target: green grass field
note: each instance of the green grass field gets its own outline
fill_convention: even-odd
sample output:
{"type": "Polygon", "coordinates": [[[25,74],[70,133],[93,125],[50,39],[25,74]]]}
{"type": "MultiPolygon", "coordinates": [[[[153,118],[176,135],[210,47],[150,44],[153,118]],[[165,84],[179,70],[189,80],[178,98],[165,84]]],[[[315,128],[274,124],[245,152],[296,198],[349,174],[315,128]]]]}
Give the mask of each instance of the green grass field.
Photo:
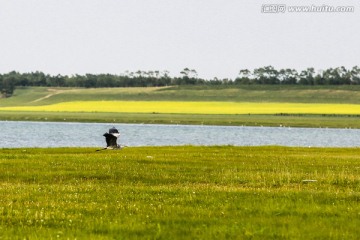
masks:
{"type": "Polygon", "coordinates": [[[342,128],[360,128],[360,118],[357,116],[340,115],[334,116],[308,115],[249,115],[219,115],[213,114],[209,115],[189,114],[155,114],[123,113],[88,113],[56,112],[26,112],[2,111],[0,114],[0,119],[14,121],[53,121],[62,122],[66,121],[75,122],[105,122],[110,123],[159,124],[191,124],[224,125],[247,126],[268,126],[277,127],[281,126],[285,127],[289,126],[294,127],[319,127],[342,128]]]}
{"type": "Polygon", "coordinates": [[[206,86],[195,86],[135,88],[101,88],[93,89],[71,88],[54,88],[36,87],[20,88],[16,89],[13,97],[6,99],[0,99],[0,107],[48,105],[62,102],[85,101],[184,101],[198,101],[206,102],[210,101],[217,102],[269,102],[292,103],[325,103],[348,104],[360,104],[360,86],[294,86],[256,85],[244,85],[236,87],[206,86]]]}
{"type": "Polygon", "coordinates": [[[92,148],[26,149],[0,149],[0,239],[358,239],[360,232],[360,168],[359,160],[360,148],[297,148],[275,147],[237,147],[225,146],[203,147],[182,146],[180,147],[146,147],[126,148],[122,150],[97,152],[92,148]],[[317,180],[312,182],[303,180],[317,180]]]}
{"type": "Polygon", "coordinates": [[[100,89],[60,88],[18,88],[13,97],[6,99],[0,99],[0,120],[69,121],[114,122],[145,123],[236,125],[249,125],[307,127],[321,127],[360,128],[359,118],[360,114],[360,86],[274,86],[248,85],[250,86],[228,87],[191,86],[152,88],[104,88],[100,89]]]}

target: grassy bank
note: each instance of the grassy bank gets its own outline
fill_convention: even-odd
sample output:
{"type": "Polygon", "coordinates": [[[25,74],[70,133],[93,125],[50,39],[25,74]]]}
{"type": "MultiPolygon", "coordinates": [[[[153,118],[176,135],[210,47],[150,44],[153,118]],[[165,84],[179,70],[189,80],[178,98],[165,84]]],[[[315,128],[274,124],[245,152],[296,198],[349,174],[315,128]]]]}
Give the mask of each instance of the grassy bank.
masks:
{"type": "Polygon", "coordinates": [[[342,149],[314,148],[254,147],[150,147],[128,148],[118,151],[105,151],[97,152],[93,149],[64,148],[60,149],[0,149],[0,193],[0,239],[75,239],[280,239],[357,239],[359,235],[360,194],[359,161],[360,149],[354,148],[342,149]]]}
{"type": "Polygon", "coordinates": [[[360,128],[358,117],[360,113],[360,86],[272,86],[250,85],[248,86],[227,87],[217,86],[193,86],[150,88],[113,88],[91,89],[69,88],[46,88],[42,87],[22,88],[17,89],[13,97],[6,99],[0,99],[0,120],[66,121],[108,122],[147,123],[192,124],[267,126],[317,127],[360,128]]]}
{"type": "Polygon", "coordinates": [[[95,89],[73,88],[55,88],[35,87],[17,88],[13,97],[6,99],[0,99],[0,107],[49,105],[63,102],[86,101],[185,101],[193,101],[234,102],[269,102],[292,103],[323,103],[360,104],[360,86],[289,86],[283,85],[279,86],[271,85],[245,85],[234,87],[210,86],[195,86],[135,88],[99,88],[95,89]]]}
{"type": "Polygon", "coordinates": [[[152,124],[186,124],[209,125],[221,125],[244,126],[266,126],[277,127],[281,126],[288,127],[318,127],[341,128],[360,128],[360,117],[352,115],[268,115],[240,114],[227,115],[207,114],[169,114],[147,113],[96,113],[56,112],[29,112],[7,111],[0,111],[0,120],[13,121],[36,121],[79,122],[92,122],[125,123],[152,124]]]}

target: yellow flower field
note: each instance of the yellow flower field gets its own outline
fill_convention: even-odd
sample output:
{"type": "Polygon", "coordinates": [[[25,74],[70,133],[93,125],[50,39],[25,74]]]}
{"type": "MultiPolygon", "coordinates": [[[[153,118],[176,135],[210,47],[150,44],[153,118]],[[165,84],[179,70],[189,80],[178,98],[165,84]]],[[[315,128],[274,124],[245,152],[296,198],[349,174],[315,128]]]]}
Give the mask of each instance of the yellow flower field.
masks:
{"type": "Polygon", "coordinates": [[[111,112],[134,113],[171,113],[194,114],[274,114],[278,113],[301,114],[360,114],[360,105],[354,104],[319,104],[297,103],[261,103],[239,102],[192,102],[170,101],[76,101],[72,102],[64,102],[56,104],[39,106],[1,107],[0,111],[34,111],[57,112],[111,112]]]}

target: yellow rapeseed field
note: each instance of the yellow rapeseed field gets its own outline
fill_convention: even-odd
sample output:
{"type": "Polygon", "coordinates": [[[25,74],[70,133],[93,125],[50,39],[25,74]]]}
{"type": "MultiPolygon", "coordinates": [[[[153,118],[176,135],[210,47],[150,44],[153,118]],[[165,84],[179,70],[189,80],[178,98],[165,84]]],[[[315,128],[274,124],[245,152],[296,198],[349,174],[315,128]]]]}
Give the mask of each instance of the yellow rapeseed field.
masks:
{"type": "Polygon", "coordinates": [[[50,105],[36,106],[2,107],[0,111],[29,111],[62,112],[111,112],[134,113],[170,113],[193,114],[275,114],[279,113],[300,114],[360,114],[360,105],[354,104],[319,104],[297,103],[261,103],[239,102],[193,102],[171,101],[76,101],[72,102],[64,102],[50,105]]]}

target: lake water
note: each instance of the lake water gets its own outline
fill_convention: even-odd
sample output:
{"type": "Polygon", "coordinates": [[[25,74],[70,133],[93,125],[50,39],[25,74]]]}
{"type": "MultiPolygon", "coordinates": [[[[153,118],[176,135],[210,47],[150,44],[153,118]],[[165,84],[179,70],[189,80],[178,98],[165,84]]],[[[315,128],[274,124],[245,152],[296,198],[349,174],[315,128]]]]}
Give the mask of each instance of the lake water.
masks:
{"type": "Polygon", "coordinates": [[[72,123],[50,122],[29,122],[7,121],[0,121],[0,148],[39,147],[103,147],[106,145],[103,135],[110,128],[114,126],[120,131],[121,135],[117,143],[127,146],[147,146],[190,145],[219,145],[252,146],[275,145],[288,146],[349,147],[353,147],[360,146],[360,130],[356,129],[300,128],[274,127],[209,126],[195,125],[168,125],[146,124],[120,124],[98,123],[72,123]]]}

